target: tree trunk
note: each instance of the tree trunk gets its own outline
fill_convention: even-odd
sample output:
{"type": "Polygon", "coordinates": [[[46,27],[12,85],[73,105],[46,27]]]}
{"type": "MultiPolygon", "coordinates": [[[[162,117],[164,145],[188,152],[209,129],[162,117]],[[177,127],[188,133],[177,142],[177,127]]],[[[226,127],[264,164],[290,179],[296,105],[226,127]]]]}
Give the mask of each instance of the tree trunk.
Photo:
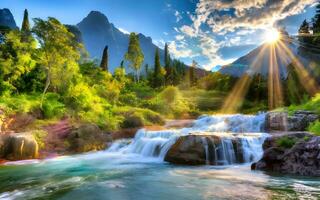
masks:
{"type": "Polygon", "coordinates": [[[50,67],[47,72],[47,76],[46,83],[44,90],[42,94],[40,106],[41,110],[43,107],[43,103],[45,96],[46,93],[50,85],[51,81],[50,67]]]}

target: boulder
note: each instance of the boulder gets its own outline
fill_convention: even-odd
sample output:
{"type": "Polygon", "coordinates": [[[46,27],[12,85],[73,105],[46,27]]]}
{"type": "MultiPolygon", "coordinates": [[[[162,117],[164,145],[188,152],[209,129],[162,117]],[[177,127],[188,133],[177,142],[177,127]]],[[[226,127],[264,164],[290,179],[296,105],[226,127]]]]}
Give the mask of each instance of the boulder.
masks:
{"type": "Polygon", "coordinates": [[[288,115],[288,113],[286,112],[271,112],[267,113],[266,118],[266,129],[268,132],[279,131],[305,131],[309,125],[319,119],[319,115],[313,112],[309,111],[297,111],[292,114],[293,115],[288,115]]]}
{"type": "Polygon", "coordinates": [[[264,153],[262,159],[256,163],[255,163],[250,167],[254,170],[261,170],[289,174],[309,176],[320,176],[320,137],[314,136],[308,133],[299,132],[297,133],[284,133],[280,135],[274,136],[267,139],[264,144],[264,153]],[[282,145],[281,140],[283,141],[290,140],[295,141],[292,147],[288,146],[282,145]]]}
{"type": "Polygon", "coordinates": [[[12,134],[5,134],[0,136],[0,158],[6,159],[9,160],[19,160],[30,159],[34,159],[39,157],[39,152],[38,154],[39,149],[37,141],[31,133],[14,133],[12,134]]]}
{"type": "Polygon", "coordinates": [[[102,130],[97,126],[93,124],[84,124],[79,127],[72,130],[67,139],[69,143],[69,151],[78,153],[92,151],[103,150],[107,147],[107,143],[111,141],[111,136],[108,135],[102,132],[102,130]]]}
{"type": "Polygon", "coordinates": [[[242,143],[242,139],[237,137],[222,137],[217,135],[207,134],[193,134],[179,137],[175,143],[168,151],[165,157],[165,161],[175,164],[186,165],[202,165],[206,164],[213,165],[223,165],[237,163],[241,163],[248,162],[254,159],[253,157],[248,160],[244,159],[244,151],[242,143]]]}

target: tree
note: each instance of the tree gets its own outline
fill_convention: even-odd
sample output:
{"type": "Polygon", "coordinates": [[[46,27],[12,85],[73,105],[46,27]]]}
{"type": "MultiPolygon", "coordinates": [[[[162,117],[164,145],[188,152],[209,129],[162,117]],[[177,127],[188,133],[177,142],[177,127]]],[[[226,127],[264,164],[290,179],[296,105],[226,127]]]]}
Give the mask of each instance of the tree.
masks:
{"type": "Polygon", "coordinates": [[[165,46],[165,50],[164,48],[165,52],[164,61],[165,65],[166,77],[165,75],[166,83],[168,84],[172,84],[173,80],[172,82],[172,69],[170,65],[170,57],[168,44],[166,42],[165,46]]]}
{"type": "Polygon", "coordinates": [[[309,23],[305,20],[304,20],[300,27],[298,31],[298,40],[299,40],[301,44],[300,46],[302,49],[306,49],[304,47],[309,44],[311,43],[311,37],[309,23]]]}
{"type": "Polygon", "coordinates": [[[108,46],[105,46],[102,57],[101,61],[100,68],[106,71],[110,70],[108,68],[108,46]]]}
{"type": "Polygon", "coordinates": [[[320,32],[320,1],[319,1],[316,7],[316,13],[313,19],[313,26],[312,31],[313,29],[313,34],[319,34],[320,32]]]}
{"type": "Polygon", "coordinates": [[[29,42],[21,42],[22,37],[23,37],[22,33],[18,30],[13,30],[6,34],[6,38],[4,43],[0,45],[0,92],[9,91],[18,91],[20,84],[21,78],[31,71],[35,67],[36,63],[34,57],[34,53],[36,50],[36,44],[35,40],[29,40],[29,42]]]}
{"type": "Polygon", "coordinates": [[[163,82],[163,78],[161,70],[160,58],[159,53],[159,48],[156,48],[155,57],[154,69],[153,78],[153,87],[158,87],[162,86],[163,82]]]}
{"type": "Polygon", "coordinates": [[[144,58],[144,56],[140,47],[140,44],[138,36],[134,33],[132,33],[130,34],[128,50],[126,54],[125,55],[125,59],[130,63],[130,67],[134,70],[136,75],[135,80],[137,82],[139,82],[139,71],[143,62],[144,58]]]}
{"type": "Polygon", "coordinates": [[[68,31],[66,27],[60,23],[57,19],[49,17],[48,20],[43,20],[38,18],[34,19],[34,26],[32,30],[35,34],[39,44],[38,54],[39,64],[44,67],[46,75],[46,81],[41,100],[41,108],[46,93],[50,86],[56,91],[62,93],[67,92],[69,87],[71,87],[79,71],[78,61],[80,58],[80,54],[79,50],[82,46],[74,41],[74,35],[68,31]]]}
{"type": "Polygon", "coordinates": [[[196,81],[196,76],[195,71],[198,65],[196,61],[195,62],[193,59],[192,64],[189,69],[189,76],[190,86],[194,86],[195,85],[197,80],[196,81]]]}
{"type": "Polygon", "coordinates": [[[23,35],[21,36],[23,36],[22,39],[23,41],[27,42],[31,34],[30,27],[29,19],[28,15],[28,11],[26,8],[24,11],[23,23],[22,21],[21,31],[23,35]]]}

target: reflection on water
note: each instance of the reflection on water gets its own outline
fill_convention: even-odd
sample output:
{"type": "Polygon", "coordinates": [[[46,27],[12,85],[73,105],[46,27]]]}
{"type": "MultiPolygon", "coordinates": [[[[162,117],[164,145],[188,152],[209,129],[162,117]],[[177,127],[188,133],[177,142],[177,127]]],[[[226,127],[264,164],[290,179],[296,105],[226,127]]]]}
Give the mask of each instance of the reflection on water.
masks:
{"type": "Polygon", "coordinates": [[[74,199],[79,200],[86,199],[139,200],[182,199],[186,200],[203,199],[281,199],[320,199],[320,179],[289,177],[270,175],[257,171],[250,171],[249,165],[216,167],[209,166],[197,167],[185,167],[169,165],[156,158],[147,158],[132,154],[124,154],[105,152],[99,152],[70,157],[64,157],[42,161],[30,162],[24,165],[20,162],[16,165],[0,166],[0,199],[74,199]]]}

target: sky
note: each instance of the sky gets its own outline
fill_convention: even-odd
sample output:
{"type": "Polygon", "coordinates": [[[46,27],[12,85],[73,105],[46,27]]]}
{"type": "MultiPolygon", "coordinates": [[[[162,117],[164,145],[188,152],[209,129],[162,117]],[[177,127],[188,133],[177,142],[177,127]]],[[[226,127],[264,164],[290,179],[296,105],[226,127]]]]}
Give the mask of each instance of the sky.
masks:
{"type": "Polygon", "coordinates": [[[9,8],[13,14],[19,27],[23,17],[23,9],[28,8],[30,18],[38,17],[43,18],[50,16],[57,18],[64,24],[77,24],[92,10],[100,11],[106,15],[111,23],[124,32],[138,32],[151,37],[156,45],[163,47],[167,41],[171,53],[174,57],[183,61],[189,65],[194,59],[200,66],[209,70],[214,70],[218,67],[232,62],[238,58],[244,55],[263,43],[265,39],[266,32],[274,27],[285,27],[290,34],[295,35],[300,25],[305,18],[309,20],[313,17],[315,10],[315,4],[317,0],[0,0],[0,8],[9,8]]]}

